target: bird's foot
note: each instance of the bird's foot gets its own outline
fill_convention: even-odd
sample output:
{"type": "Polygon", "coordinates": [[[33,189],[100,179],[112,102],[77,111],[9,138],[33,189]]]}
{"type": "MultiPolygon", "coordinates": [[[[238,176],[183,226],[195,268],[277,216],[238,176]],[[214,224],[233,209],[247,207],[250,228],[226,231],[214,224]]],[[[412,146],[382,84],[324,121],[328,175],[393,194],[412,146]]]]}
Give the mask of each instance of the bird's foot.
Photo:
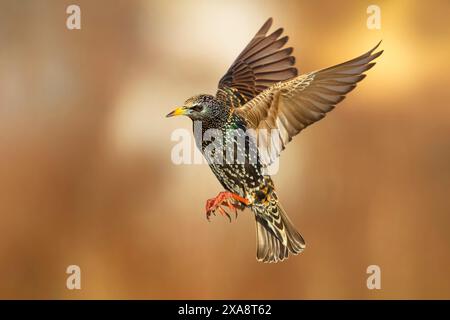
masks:
{"type": "Polygon", "coordinates": [[[215,214],[216,210],[222,215],[228,217],[231,223],[231,217],[229,213],[225,210],[223,206],[225,206],[235,213],[237,219],[237,209],[244,210],[245,206],[249,204],[248,200],[238,195],[231,192],[221,192],[214,198],[208,199],[206,203],[206,216],[209,222],[211,214],[215,214]]]}

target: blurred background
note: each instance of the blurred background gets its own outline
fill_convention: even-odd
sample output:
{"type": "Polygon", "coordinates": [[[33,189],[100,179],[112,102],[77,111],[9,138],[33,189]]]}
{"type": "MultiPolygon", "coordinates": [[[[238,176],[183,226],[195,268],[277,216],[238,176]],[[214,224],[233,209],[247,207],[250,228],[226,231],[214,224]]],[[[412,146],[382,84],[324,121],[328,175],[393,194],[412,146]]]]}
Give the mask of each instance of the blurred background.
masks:
{"type": "Polygon", "coordinates": [[[371,299],[450,298],[450,93],[448,1],[207,1],[55,1],[0,1],[0,298],[231,299],[371,299]],[[208,223],[204,213],[204,202],[222,189],[206,165],[174,165],[171,161],[171,132],[178,128],[192,129],[188,118],[165,119],[167,113],[194,93],[214,93],[220,77],[268,17],[274,17],[274,28],[282,26],[290,37],[300,72],[307,72],[337,64],[362,54],[382,39],[384,52],[365,80],[328,117],[301,133],[282,154],[280,171],[274,178],[284,207],[308,243],[304,253],[278,265],[261,264],[256,261],[254,219],[248,210],[232,223],[218,216],[208,223]],[[66,267],[72,264],[81,266],[81,290],[66,290],[66,267]],[[382,30],[368,30],[366,8],[373,3],[381,6],[382,30]],[[77,3],[81,9],[81,30],[66,29],[66,7],[77,3]],[[381,266],[381,290],[366,289],[366,268],[373,264],[381,266]]]}

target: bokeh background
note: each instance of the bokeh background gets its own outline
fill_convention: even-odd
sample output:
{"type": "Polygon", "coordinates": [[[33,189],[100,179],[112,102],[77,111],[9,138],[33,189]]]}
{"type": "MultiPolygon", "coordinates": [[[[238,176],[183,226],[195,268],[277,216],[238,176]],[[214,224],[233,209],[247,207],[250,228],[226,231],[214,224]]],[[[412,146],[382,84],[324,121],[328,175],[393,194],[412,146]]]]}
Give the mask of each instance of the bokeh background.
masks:
{"type": "Polygon", "coordinates": [[[450,5],[448,1],[143,1],[36,1],[0,1],[0,298],[245,299],[311,299],[450,298],[450,110],[449,69],[450,29],[448,23],[450,5]],[[298,136],[281,155],[281,171],[274,177],[283,205],[309,244],[304,253],[281,264],[269,265],[256,263],[254,219],[247,210],[233,224],[218,216],[209,224],[204,216],[204,202],[222,189],[206,165],[174,165],[170,159],[172,130],[192,127],[187,118],[165,119],[165,114],[188,97],[201,92],[214,93],[219,78],[266,19],[271,15],[290,37],[301,73],[340,63],[367,51],[382,39],[385,52],[363,82],[330,115],[298,136]],[[70,264],[82,267],[82,290],[67,291],[65,269],[70,264]],[[75,3],[81,7],[82,30],[66,30],[66,6],[75,3]],[[382,8],[382,30],[366,29],[367,6],[376,3],[382,8]],[[382,290],[366,289],[366,267],[372,264],[381,266],[382,290]]]}

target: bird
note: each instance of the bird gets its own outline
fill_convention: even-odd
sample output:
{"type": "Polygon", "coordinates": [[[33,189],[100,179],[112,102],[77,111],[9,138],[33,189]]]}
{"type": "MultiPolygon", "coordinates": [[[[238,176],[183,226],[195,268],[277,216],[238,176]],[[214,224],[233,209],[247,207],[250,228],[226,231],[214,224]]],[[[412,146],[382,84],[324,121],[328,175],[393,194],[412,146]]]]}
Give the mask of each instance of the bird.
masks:
{"type": "Polygon", "coordinates": [[[305,240],[289,218],[281,204],[271,176],[267,170],[285,147],[300,131],[323,118],[356,87],[357,83],[367,77],[364,73],[375,65],[374,60],[382,54],[383,50],[376,52],[381,41],[371,50],[349,61],[327,68],[299,75],[296,66],[292,47],[285,47],[289,36],[283,36],[283,27],[269,33],[274,19],[269,18],[237,57],[219,82],[216,94],[198,94],[186,100],[183,105],[176,108],[165,117],[185,115],[193,121],[201,126],[200,134],[194,134],[196,146],[201,150],[211,169],[225,190],[221,192],[215,197],[206,201],[206,218],[210,219],[211,214],[219,213],[231,219],[228,211],[235,212],[249,207],[255,217],[257,246],[256,257],[259,262],[272,263],[283,261],[291,255],[296,255],[302,252],[306,246],[305,240]],[[210,130],[216,130],[220,144],[210,152],[212,142],[202,138],[210,130]],[[259,134],[267,131],[276,132],[271,137],[262,139],[259,134]],[[229,156],[226,161],[216,161],[219,154],[229,156]],[[246,134],[249,130],[254,134],[246,134]]]}

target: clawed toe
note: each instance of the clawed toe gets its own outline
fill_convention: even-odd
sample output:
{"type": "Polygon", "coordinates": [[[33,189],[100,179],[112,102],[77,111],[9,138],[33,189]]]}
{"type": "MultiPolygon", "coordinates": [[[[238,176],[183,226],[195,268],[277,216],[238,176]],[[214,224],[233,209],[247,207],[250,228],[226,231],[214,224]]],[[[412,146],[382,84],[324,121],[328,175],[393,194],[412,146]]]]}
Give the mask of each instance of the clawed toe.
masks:
{"type": "Polygon", "coordinates": [[[238,213],[237,209],[242,210],[245,208],[245,204],[241,203],[240,201],[235,199],[237,197],[242,198],[229,192],[221,192],[217,197],[207,200],[205,208],[206,210],[206,217],[209,222],[211,214],[215,214],[217,210],[222,216],[226,216],[231,223],[231,215],[224,209],[227,208],[236,214],[234,215],[237,219],[238,213]]]}

